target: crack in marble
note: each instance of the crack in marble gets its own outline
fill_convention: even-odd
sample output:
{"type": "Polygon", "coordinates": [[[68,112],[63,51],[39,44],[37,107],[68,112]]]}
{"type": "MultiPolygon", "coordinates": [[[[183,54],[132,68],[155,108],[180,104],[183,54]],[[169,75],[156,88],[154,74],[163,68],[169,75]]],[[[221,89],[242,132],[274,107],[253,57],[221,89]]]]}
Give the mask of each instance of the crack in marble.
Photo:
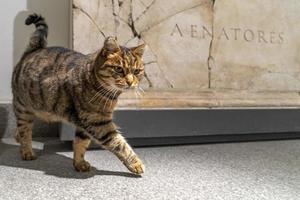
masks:
{"type": "MultiPolygon", "coordinates": [[[[144,70],[144,75],[148,83],[150,88],[153,87],[153,84],[151,80],[148,76],[147,72],[145,71],[144,70]]],[[[144,64],[144,66],[151,64],[155,64],[154,63],[158,64],[158,62],[156,61],[150,61],[142,64],[144,64]]]]}
{"type": "Polygon", "coordinates": [[[95,26],[101,35],[105,38],[106,38],[106,37],[104,33],[100,28],[93,18],[82,8],[78,6],[73,3],[73,9],[77,9],[87,16],[90,20],[95,26]]]}
{"type": "Polygon", "coordinates": [[[147,74],[146,70],[145,72],[144,70],[144,76],[146,79],[149,85],[149,88],[152,88],[153,87],[153,83],[152,82],[147,74]]]}
{"type": "Polygon", "coordinates": [[[127,23],[129,27],[130,27],[134,37],[137,37],[139,40],[141,37],[140,32],[139,34],[135,27],[135,21],[133,19],[133,0],[130,0],[130,10],[129,14],[128,23],[127,23]]]}
{"type": "Polygon", "coordinates": [[[142,64],[146,65],[153,64],[153,63],[157,63],[157,61],[150,61],[142,64]]]}
{"type": "Polygon", "coordinates": [[[211,73],[212,67],[214,64],[214,59],[212,55],[212,51],[214,36],[214,12],[215,0],[212,0],[212,16],[211,33],[211,39],[209,47],[209,54],[207,59],[208,75],[208,87],[210,90],[211,86],[211,73]]]}
{"type": "Polygon", "coordinates": [[[142,16],[146,14],[149,9],[155,4],[156,0],[154,0],[147,6],[146,6],[145,10],[137,17],[136,18],[134,21],[135,22],[137,22],[142,16]]]}
{"type": "MultiPolygon", "coordinates": [[[[131,30],[133,37],[129,39],[126,43],[135,38],[136,37],[140,39],[141,37],[137,30],[136,30],[133,18],[132,1],[133,0],[130,0],[130,11],[128,16],[128,20],[124,19],[117,13],[116,12],[114,6],[115,8],[114,0],[112,0],[113,13],[112,13],[115,18],[116,16],[115,20],[117,18],[123,22],[128,25],[131,30]]],[[[120,3],[118,5],[119,7],[119,11],[121,8],[120,3]]]]}
{"type": "Polygon", "coordinates": [[[141,0],[137,0],[145,7],[147,7],[147,5],[141,0]]]}
{"type": "Polygon", "coordinates": [[[158,61],[157,56],[152,49],[150,45],[148,45],[146,41],[143,39],[144,42],[148,47],[152,54],[153,56],[154,54],[155,60],[155,61],[159,69],[163,76],[163,77],[167,83],[169,88],[174,88],[173,84],[171,83],[165,75],[165,74],[160,65],[158,61]]]}
{"type": "Polygon", "coordinates": [[[118,0],[118,6],[121,8],[123,4],[123,1],[122,0],[118,0]]]}
{"type": "MultiPolygon", "coordinates": [[[[116,13],[115,10],[115,8],[112,14],[114,14],[112,15],[116,17],[123,22],[128,25],[128,21],[119,16],[120,15],[116,13]]],[[[120,8],[119,6],[119,12],[120,10],[121,6],[120,8]]]]}

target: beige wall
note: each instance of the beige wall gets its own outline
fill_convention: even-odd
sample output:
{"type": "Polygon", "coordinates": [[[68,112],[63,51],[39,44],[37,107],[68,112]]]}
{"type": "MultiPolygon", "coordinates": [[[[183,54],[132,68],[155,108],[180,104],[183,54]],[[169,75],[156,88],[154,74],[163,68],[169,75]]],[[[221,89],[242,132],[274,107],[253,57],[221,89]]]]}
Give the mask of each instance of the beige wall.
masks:
{"type": "Polygon", "coordinates": [[[10,81],[13,67],[17,62],[26,46],[31,32],[34,30],[33,26],[29,27],[24,25],[25,19],[29,13],[35,12],[45,16],[50,28],[49,41],[48,45],[56,45],[69,47],[70,31],[70,0],[11,0],[7,1],[0,1],[0,11],[1,15],[0,20],[1,29],[0,40],[0,103],[7,103],[11,101],[12,95],[11,96],[10,81]]]}

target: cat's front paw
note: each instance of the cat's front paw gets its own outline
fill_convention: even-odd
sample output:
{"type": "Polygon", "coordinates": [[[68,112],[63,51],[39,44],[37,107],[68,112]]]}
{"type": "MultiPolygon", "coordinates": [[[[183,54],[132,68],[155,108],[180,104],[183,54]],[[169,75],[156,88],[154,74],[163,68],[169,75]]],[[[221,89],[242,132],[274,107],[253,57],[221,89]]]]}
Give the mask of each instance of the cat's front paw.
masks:
{"type": "Polygon", "coordinates": [[[86,172],[90,171],[91,167],[91,166],[88,162],[83,160],[83,161],[76,163],[73,164],[75,168],[78,172],[86,172]]]}
{"type": "Polygon", "coordinates": [[[145,167],[141,160],[138,158],[134,159],[132,162],[128,163],[125,163],[126,166],[129,170],[130,171],[133,173],[137,174],[141,174],[145,172],[145,167]]]}
{"type": "Polygon", "coordinates": [[[37,157],[33,151],[25,150],[21,150],[21,155],[22,159],[28,161],[32,160],[36,160],[37,158],[37,157]]]}

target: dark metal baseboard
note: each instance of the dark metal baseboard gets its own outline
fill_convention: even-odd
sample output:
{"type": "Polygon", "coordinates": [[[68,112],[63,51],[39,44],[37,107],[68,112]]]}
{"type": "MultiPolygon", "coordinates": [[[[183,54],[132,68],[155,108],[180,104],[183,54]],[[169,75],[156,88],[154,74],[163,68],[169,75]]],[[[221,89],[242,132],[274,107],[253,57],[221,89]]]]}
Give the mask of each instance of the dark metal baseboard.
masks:
{"type": "Polygon", "coordinates": [[[221,135],[199,136],[192,136],[174,137],[170,137],[148,138],[129,138],[128,141],[131,145],[136,147],[151,146],[174,145],[198,144],[218,143],[237,142],[243,142],[266,141],[277,140],[296,139],[300,139],[300,133],[264,133],[260,134],[243,134],[225,135],[221,135]]]}
{"type": "MultiPolygon", "coordinates": [[[[294,109],[219,109],[215,110],[205,109],[180,109],[175,110],[169,109],[160,110],[150,109],[148,110],[117,110],[115,113],[115,120],[124,136],[132,143],[136,146],[159,145],[182,144],[220,142],[244,141],[273,139],[277,139],[300,138],[300,109],[294,109]]],[[[73,140],[75,134],[66,127],[63,134],[66,134],[65,140],[73,140]]]]}
{"type": "Polygon", "coordinates": [[[152,109],[150,110],[120,110],[116,111],[115,116],[116,123],[120,126],[121,130],[127,138],[153,138],[171,137],[194,136],[217,135],[253,134],[258,133],[275,133],[300,132],[300,109],[219,109],[215,110],[205,109],[186,109],[174,110],[170,109],[158,110],[152,109]]]}

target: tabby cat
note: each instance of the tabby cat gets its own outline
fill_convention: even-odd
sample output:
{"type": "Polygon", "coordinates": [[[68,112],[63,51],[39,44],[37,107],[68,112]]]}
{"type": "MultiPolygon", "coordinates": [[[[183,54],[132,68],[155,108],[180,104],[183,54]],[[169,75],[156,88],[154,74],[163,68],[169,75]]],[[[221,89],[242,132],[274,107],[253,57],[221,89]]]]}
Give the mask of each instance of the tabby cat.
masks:
{"type": "Polygon", "coordinates": [[[20,143],[22,160],[33,160],[37,158],[32,148],[32,131],[34,116],[49,121],[62,121],[74,124],[77,128],[76,136],[73,142],[74,154],[73,164],[76,170],[82,172],[89,171],[91,167],[89,163],[84,160],[84,154],[92,139],[94,140],[104,148],[115,154],[132,173],[140,174],[144,172],[145,168],[142,162],[117,129],[117,127],[113,122],[113,112],[120,94],[124,91],[137,87],[144,74],[144,68],[142,60],[145,45],[141,45],[133,48],[128,48],[118,45],[116,39],[112,37],[106,38],[102,49],[88,55],[84,55],[69,49],[58,47],[47,47],[47,42],[48,26],[43,17],[36,14],[31,14],[25,21],[26,25],[35,24],[36,30],[32,35],[28,46],[13,72],[12,82],[13,100],[13,106],[16,117],[17,125],[16,139],[20,143]]]}

